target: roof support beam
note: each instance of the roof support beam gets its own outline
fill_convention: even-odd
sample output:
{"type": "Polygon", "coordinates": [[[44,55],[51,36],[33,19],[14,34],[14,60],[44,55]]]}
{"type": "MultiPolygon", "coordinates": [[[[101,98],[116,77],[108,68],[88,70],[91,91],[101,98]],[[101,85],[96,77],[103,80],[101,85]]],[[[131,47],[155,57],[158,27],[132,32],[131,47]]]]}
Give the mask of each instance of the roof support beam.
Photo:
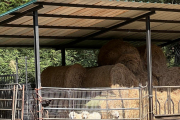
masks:
{"type": "Polygon", "coordinates": [[[179,42],[180,42],[180,38],[178,38],[178,39],[170,41],[166,43],[160,45],[158,46],[162,47],[172,44],[179,42]]]}
{"type": "MultiPolygon", "coordinates": [[[[35,46],[33,45],[0,45],[1,48],[8,48],[6,47],[13,48],[32,48],[35,46]]],[[[65,48],[67,49],[99,49],[102,47],[100,46],[74,46],[70,47],[65,48]]],[[[49,45],[40,45],[40,48],[47,48],[54,49],[58,47],[59,46],[54,45],[56,46],[52,45],[47,46],[49,45]]]]}
{"type": "MultiPolygon", "coordinates": [[[[88,27],[72,26],[53,26],[43,25],[39,25],[39,28],[43,28],[58,29],[74,29],[89,30],[103,30],[107,28],[101,27],[88,27]]],[[[146,30],[138,29],[114,29],[111,31],[115,31],[130,32],[146,32],[146,30]]],[[[4,25],[0,25],[0,26],[7,27],[18,27],[33,28],[33,25],[24,25],[10,24],[6,24],[4,25]]],[[[176,30],[151,30],[151,32],[166,33],[180,33],[180,31],[176,30]]]]}
{"type": "Polygon", "coordinates": [[[113,6],[97,5],[93,5],[77,4],[65,3],[61,3],[45,2],[37,2],[34,4],[46,5],[57,6],[61,6],[74,7],[78,7],[93,8],[108,9],[118,9],[131,10],[135,10],[150,11],[165,11],[176,12],[180,12],[180,10],[178,9],[172,9],[168,8],[170,9],[164,8],[148,8],[138,7],[134,7],[130,6],[132,7],[118,6],[113,6]]]}
{"type": "MultiPolygon", "coordinates": [[[[48,14],[38,14],[39,17],[45,17],[60,18],[70,18],[85,19],[94,19],[109,20],[128,20],[132,18],[126,17],[110,17],[106,16],[108,17],[100,16],[87,16],[73,15],[62,15],[48,14]]],[[[180,23],[180,21],[178,20],[165,20],[151,19],[150,22],[154,22],[167,23],[180,23]]],[[[140,19],[136,21],[140,21],[144,22],[147,20],[145,19],[140,19]]],[[[13,12],[15,13],[11,13],[11,15],[16,15],[20,13],[17,12],[13,12]]],[[[28,14],[25,16],[32,16],[32,14],[28,14]]]]}
{"type": "Polygon", "coordinates": [[[146,13],[137,17],[131,19],[121,23],[119,23],[115,25],[100,31],[89,35],[83,38],[79,39],[76,40],[68,43],[60,47],[65,47],[70,46],[74,44],[76,44],[85,40],[93,38],[97,36],[105,33],[112,30],[126,25],[135,21],[143,18],[147,16],[149,16],[156,13],[154,12],[156,11],[153,11],[146,13]]]}
{"type": "Polygon", "coordinates": [[[24,12],[20,13],[19,13],[16,15],[5,20],[1,22],[0,21],[0,25],[3,25],[13,21],[22,17],[29,13],[39,9],[43,8],[43,5],[39,5],[39,6],[34,7],[24,12]]]}
{"type": "MultiPolygon", "coordinates": [[[[40,39],[83,39],[83,37],[79,37],[65,36],[39,36],[40,39]]],[[[30,36],[16,35],[0,35],[0,37],[7,38],[34,38],[34,36],[30,36]]],[[[114,39],[119,39],[117,38],[93,38],[89,39],[86,40],[97,40],[106,41],[114,39]]],[[[127,41],[142,41],[142,42],[147,40],[143,39],[131,39],[125,38],[122,40],[127,41]]],[[[169,40],[165,39],[167,40],[158,39],[154,39],[151,41],[156,42],[166,42],[171,41],[169,40]]]]}

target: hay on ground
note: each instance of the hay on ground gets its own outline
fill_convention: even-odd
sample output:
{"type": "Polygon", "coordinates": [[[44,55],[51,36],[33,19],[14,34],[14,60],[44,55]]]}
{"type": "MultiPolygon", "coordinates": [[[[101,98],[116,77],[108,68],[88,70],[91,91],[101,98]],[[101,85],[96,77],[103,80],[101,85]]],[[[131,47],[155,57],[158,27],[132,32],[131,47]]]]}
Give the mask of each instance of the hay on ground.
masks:
{"type": "Polygon", "coordinates": [[[65,88],[81,87],[82,81],[84,79],[86,70],[79,64],[74,64],[76,65],[69,66],[65,66],[51,67],[53,66],[48,67],[42,72],[41,76],[42,86],[45,87],[67,87],[65,88]]]}
{"type": "Polygon", "coordinates": [[[94,68],[87,70],[86,77],[83,81],[82,83],[82,87],[109,87],[113,84],[119,84],[121,86],[138,86],[138,82],[135,77],[134,75],[127,67],[120,63],[114,65],[101,66],[101,67],[94,68]]]}
{"type": "Polygon", "coordinates": [[[142,65],[139,53],[137,49],[128,43],[121,40],[111,40],[101,48],[98,57],[98,62],[99,66],[106,65],[113,65],[117,63],[121,63],[128,67],[132,72],[136,74],[142,70],[142,65]]]}
{"type": "MultiPolygon", "coordinates": [[[[102,101],[100,104],[100,107],[103,108],[108,108],[106,107],[113,108],[139,108],[139,100],[110,100],[108,103],[108,107],[106,101],[102,101]]],[[[123,98],[138,98],[139,96],[139,90],[131,89],[133,90],[120,90],[120,92],[113,90],[113,93],[117,96],[115,97],[107,97],[110,98],[114,99],[123,98]]],[[[166,103],[167,97],[167,91],[162,91],[164,92],[158,91],[157,92],[157,98],[160,104],[160,111],[159,108],[159,104],[157,104],[157,114],[164,114],[165,112],[164,108],[166,105],[166,113],[168,113],[167,108],[168,110],[167,101],[166,103]]],[[[178,106],[180,99],[179,92],[180,94],[180,89],[176,89],[171,92],[171,98],[174,104],[174,114],[178,114],[178,106]]],[[[122,111],[124,110],[118,110],[119,114],[120,112],[121,118],[139,118],[139,110],[128,110],[122,111]]],[[[155,95],[155,91],[153,91],[153,112],[156,113],[155,95]]],[[[148,104],[148,98],[143,100],[141,106],[147,104],[148,104]]],[[[148,113],[147,112],[148,108],[144,108],[143,112],[143,116],[148,113]]],[[[173,115],[173,105],[171,101],[171,112],[173,115]]],[[[116,88],[120,86],[116,85],[115,87],[111,86],[113,87],[111,88],[116,88]]],[[[145,90],[142,95],[146,95],[145,90]]],[[[106,114],[105,114],[103,116],[106,120],[106,114]]]]}

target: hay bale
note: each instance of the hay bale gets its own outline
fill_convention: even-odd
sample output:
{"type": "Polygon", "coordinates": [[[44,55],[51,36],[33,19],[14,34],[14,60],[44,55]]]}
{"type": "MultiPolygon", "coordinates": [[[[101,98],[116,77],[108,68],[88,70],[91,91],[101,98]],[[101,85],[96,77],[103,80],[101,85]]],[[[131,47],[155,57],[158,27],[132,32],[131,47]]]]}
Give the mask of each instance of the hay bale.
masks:
{"type": "Polygon", "coordinates": [[[41,86],[46,87],[51,87],[51,77],[53,76],[53,72],[51,72],[55,69],[54,68],[53,66],[50,66],[48,67],[42,71],[41,76],[41,86]]]}
{"type": "Polygon", "coordinates": [[[136,74],[141,71],[142,71],[142,65],[139,53],[137,49],[128,43],[121,40],[111,40],[101,48],[98,57],[98,63],[100,66],[105,65],[113,65],[117,63],[121,63],[128,67],[132,72],[136,74]]]}
{"type": "MultiPolygon", "coordinates": [[[[152,45],[151,47],[152,51],[152,73],[155,77],[159,79],[164,73],[165,70],[167,70],[166,59],[166,58],[161,48],[153,44],[152,45]]],[[[138,47],[138,50],[140,54],[142,60],[144,64],[143,66],[147,69],[147,55],[146,46],[140,46],[142,47],[138,47]]]]}
{"type": "Polygon", "coordinates": [[[125,66],[129,68],[129,70],[133,72],[134,74],[138,74],[142,73],[143,69],[142,65],[143,65],[141,61],[140,56],[139,54],[126,54],[122,56],[118,58],[119,59],[115,62],[117,63],[121,63],[125,65],[125,66]]]}
{"type": "Polygon", "coordinates": [[[83,81],[82,83],[82,87],[109,87],[113,84],[119,84],[121,86],[138,86],[138,82],[135,77],[134,75],[127,67],[120,63],[114,65],[101,66],[101,67],[94,68],[87,70],[86,77],[83,81]]]}
{"type": "Polygon", "coordinates": [[[81,85],[82,81],[85,76],[86,71],[85,68],[84,68],[79,64],[75,64],[71,66],[65,66],[51,67],[53,66],[48,67],[42,72],[41,76],[42,86],[45,87],[61,87],[72,88],[81,87],[81,85]]]}
{"type": "MultiPolygon", "coordinates": [[[[144,71],[143,72],[137,75],[136,76],[139,81],[139,83],[141,83],[144,87],[146,85],[146,81],[148,84],[148,73],[144,71]]],[[[158,86],[159,84],[159,82],[156,77],[152,75],[152,82],[153,80],[152,84],[155,86],[158,86]]]]}
{"type": "Polygon", "coordinates": [[[176,86],[180,85],[180,76],[179,78],[180,74],[180,70],[179,67],[170,67],[172,68],[168,68],[165,72],[160,78],[160,85],[163,86],[176,86]]]}

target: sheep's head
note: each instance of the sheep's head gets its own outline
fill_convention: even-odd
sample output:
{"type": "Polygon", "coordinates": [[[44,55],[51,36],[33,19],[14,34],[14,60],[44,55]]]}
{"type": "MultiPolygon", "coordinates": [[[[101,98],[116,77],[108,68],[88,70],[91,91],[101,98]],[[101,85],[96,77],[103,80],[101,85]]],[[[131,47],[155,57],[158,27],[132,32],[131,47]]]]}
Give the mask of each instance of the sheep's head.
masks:
{"type": "Polygon", "coordinates": [[[87,119],[89,114],[89,112],[85,111],[84,110],[81,114],[83,119],[87,119]]]}
{"type": "Polygon", "coordinates": [[[72,112],[69,113],[69,118],[72,119],[76,119],[76,114],[78,113],[72,112]]]}
{"type": "Polygon", "coordinates": [[[114,119],[118,119],[119,117],[119,112],[117,111],[111,111],[111,115],[112,115],[114,119]]]}

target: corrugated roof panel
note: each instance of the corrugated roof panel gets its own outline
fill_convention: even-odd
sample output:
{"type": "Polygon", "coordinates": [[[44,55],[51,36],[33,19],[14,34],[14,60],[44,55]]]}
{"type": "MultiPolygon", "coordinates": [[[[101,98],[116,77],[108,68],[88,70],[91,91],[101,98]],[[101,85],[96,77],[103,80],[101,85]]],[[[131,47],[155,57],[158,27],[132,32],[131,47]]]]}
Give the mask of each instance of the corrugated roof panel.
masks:
{"type": "Polygon", "coordinates": [[[18,19],[11,22],[9,23],[12,24],[21,24],[25,23],[29,21],[31,21],[31,24],[33,24],[33,17],[31,16],[26,16],[22,17],[18,19]]]}
{"type": "MultiPolygon", "coordinates": [[[[38,13],[43,14],[69,15],[93,16],[123,17],[134,18],[149,11],[135,10],[109,9],[88,8],[80,7],[71,7],[51,6],[45,5],[44,8],[40,9],[38,13]]],[[[123,21],[113,20],[80,19],[70,18],[65,18],[39,17],[39,25],[43,25],[66,26],[71,26],[94,27],[105,27],[107,28],[123,21]]],[[[51,2],[79,4],[92,5],[116,6],[148,8],[163,8],[180,9],[179,5],[158,4],[133,2],[112,1],[104,0],[48,0],[40,0],[42,1],[51,2]]],[[[74,30],[68,29],[51,29],[39,28],[40,36],[68,36],[83,37],[91,34],[96,32],[97,30],[78,30],[72,29],[74,30]]],[[[113,38],[118,38],[141,39],[146,39],[146,32],[127,32],[115,31],[111,31],[104,34],[98,36],[98,37],[113,38]]],[[[0,27],[0,35],[28,35],[33,36],[33,28],[20,28],[0,27]]],[[[175,12],[171,12],[157,11],[156,14],[152,15],[150,19],[171,20],[180,20],[180,13],[175,12]]],[[[175,24],[176,23],[156,23],[152,22],[151,25],[151,30],[180,30],[180,26],[179,23],[175,24]]],[[[20,45],[29,44],[33,44],[33,39],[14,38],[16,39],[9,38],[5,38],[5,41],[1,44],[22,44],[20,45]]],[[[74,40],[52,39],[40,39],[40,45],[53,45],[64,44],[74,40]]],[[[175,39],[180,37],[178,33],[174,34],[160,33],[152,33],[152,39],[175,39]]],[[[123,29],[141,29],[145,30],[146,26],[145,22],[136,21],[120,28],[123,29]]],[[[10,24],[14,24],[33,25],[33,16],[26,16],[14,21],[10,24]]],[[[101,45],[108,41],[101,41],[87,40],[76,45],[78,46],[87,45],[101,45]]],[[[38,5],[36,4],[32,4],[16,12],[21,12],[29,9],[33,7],[38,5]]],[[[135,45],[143,44],[145,42],[140,42],[136,41],[135,43],[131,42],[135,45]]],[[[12,16],[8,16],[1,17],[0,20],[1,21],[12,16]]],[[[0,41],[3,41],[0,37],[0,41]]]]}
{"type": "Polygon", "coordinates": [[[0,17],[0,22],[12,17],[14,16],[12,15],[8,15],[0,17]]]}

